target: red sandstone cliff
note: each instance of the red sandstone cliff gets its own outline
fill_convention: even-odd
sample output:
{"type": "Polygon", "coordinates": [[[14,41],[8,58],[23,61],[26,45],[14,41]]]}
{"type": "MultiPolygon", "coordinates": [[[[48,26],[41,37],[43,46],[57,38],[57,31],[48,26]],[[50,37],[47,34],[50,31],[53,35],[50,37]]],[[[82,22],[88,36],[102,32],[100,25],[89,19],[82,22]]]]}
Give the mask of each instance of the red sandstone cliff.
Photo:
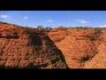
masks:
{"type": "Polygon", "coordinates": [[[61,50],[65,58],[67,64],[69,68],[79,68],[77,69],[82,68],[106,68],[106,41],[105,43],[106,39],[106,29],[94,28],[78,28],[80,29],[74,28],[70,28],[72,29],[60,30],[62,29],[55,30],[55,29],[49,32],[48,35],[55,43],[57,47],[61,50]]]}
{"type": "Polygon", "coordinates": [[[89,68],[106,68],[106,29],[104,28],[73,28],[55,29],[49,30],[48,32],[44,30],[45,31],[37,30],[39,29],[26,28],[16,25],[5,23],[0,22],[0,67],[3,68],[42,68],[46,69],[51,68],[51,69],[58,68],[66,69],[67,67],[71,69],[75,68],[79,69],[89,68]]]}
{"type": "Polygon", "coordinates": [[[44,32],[39,31],[35,29],[35,30],[30,28],[26,28],[15,25],[10,24],[6,23],[2,23],[1,21],[0,26],[0,68],[36,68],[40,69],[42,68],[46,69],[50,68],[54,69],[55,68],[65,68],[67,67],[65,63],[65,61],[60,50],[56,48],[56,46],[54,44],[44,32]]]}

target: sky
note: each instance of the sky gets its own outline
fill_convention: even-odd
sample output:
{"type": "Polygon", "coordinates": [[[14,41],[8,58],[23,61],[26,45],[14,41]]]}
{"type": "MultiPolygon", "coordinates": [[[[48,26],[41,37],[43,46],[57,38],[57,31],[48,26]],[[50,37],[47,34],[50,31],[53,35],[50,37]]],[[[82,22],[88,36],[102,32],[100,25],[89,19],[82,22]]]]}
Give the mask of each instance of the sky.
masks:
{"type": "Polygon", "coordinates": [[[39,25],[46,26],[54,27],[61,26],[71,27],[80,26],[87,26],[96,27],[94,26],[99,27],[105,27],[106,25],[106,11],[0,11],[0,21],[2,21],[10,23],[24,26],[35,27],[39,25]]]}

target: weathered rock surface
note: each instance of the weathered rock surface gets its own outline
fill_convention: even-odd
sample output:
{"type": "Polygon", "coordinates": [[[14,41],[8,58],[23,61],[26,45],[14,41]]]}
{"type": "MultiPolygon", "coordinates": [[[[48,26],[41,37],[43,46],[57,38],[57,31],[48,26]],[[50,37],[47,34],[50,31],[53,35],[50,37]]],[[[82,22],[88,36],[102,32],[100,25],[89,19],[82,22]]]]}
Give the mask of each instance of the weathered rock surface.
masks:
{"type": "Polygon", "coordinates": [[[82,68],[80,69],[85,68],[106,68],[106,41],[105,43],[106,39],[106,29],[88,28],[84,28],[84,29],[82,28],[78,29],[76,28],[72,29],[74,28],[65,30],[61,31],[63,30],[51,31],[49,32],[48,35],[55,43],[57,47],[61,50],[65,58],[67,64],[69,68],[79,68],[77,69],[82,68]],[[56,41],[57,40],[59,41],[56,41]]]}
{"type": "Polygon", "coordinates": [[[49,31],[42,31],[35,29],[30,28],[26,28],[16,25],[0,22],[0,67],[3,68],[36,68],[43,69],[41,68],[47,69],[49,68],[53,69],[58,68],[66,69],[67,67],[71,69],[75,68],[79,69],[90,68],[106,68],[106,28],[71,28],[57,29],[53,29],[49,31]]]}
{"type": "Polygon", "coordinates": [[[10,24],[4,23],[1,22],[0,25],[0,68],[37,68],[41,69],[42,68],[46,69],[50,68],[54,69],[55,68],[67,68],[64,58],[62,55],[61,51],[58,49],[57,48],[54,44],[45,33],[35,30],[29,28],[25,28],[18,26],[10,24]]]}

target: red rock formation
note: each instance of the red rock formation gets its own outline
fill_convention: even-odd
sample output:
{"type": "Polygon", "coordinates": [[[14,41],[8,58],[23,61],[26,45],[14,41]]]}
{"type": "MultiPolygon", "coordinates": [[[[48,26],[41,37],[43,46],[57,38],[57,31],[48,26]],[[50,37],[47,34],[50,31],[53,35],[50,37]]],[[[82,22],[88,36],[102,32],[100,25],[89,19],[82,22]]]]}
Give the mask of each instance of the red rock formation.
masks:
{"type": "Polygon", "coordinates": [[[105,33],[106,31],[104,30],[99,29],[95,28],[96,29],[92,28],[86,28],[88,29],[79,28],[81,29],[74,28],[73,29],[69,29],[65,30],[64,31],[64,33],[62,33],[63,31],[60,30],[54,31],[56,32],[50,31],[48,34],[48,36],[54,41],[56,45],[62,52],[65,58],[67,64],[69,68],[98,68],[98,67],[102,68],[106,68],[105,57],[106,59],[105,55],[106,49],[104,42],[104,41],[106,37],[105,38],[105,33]],[[63,35],[66,33],[67,33],[67,35],[63,35]],[[59,38],[62,37],[64,38],[59,38]],[[103,38],[104,36],[104,40],[103,38]],[[59,41],[56,41],[57,40],[59,41]],[[96,57],[97,56],[99,57],[96,57]]]}
{"type": "Polygon", "coordinates": [[[46,69],[51,68],[66,68],[66,66],[65,62],[63,58],[61,58],[62,56],[61,51],[57,49],[55,45],[54,44],[45,33],[35,30],[35,31],[29,28],[25,28],[14,25],[7,24],[3,23],[0,23],[0,32],[1,30],[0,34],[1,32],[0,39],[0,67],[3,68],[45,68],[43,69],[48,68],[46,69]]]}
{"type": "Polygon", "coordinates": [[[57,68],[67,68],[67,64],[69,68],[76,68],[80,69],[85,68],[106,68],[106,29],[104,28],[73,28],[55,29],[49,30],[48,32],[46,31],[29,28],[24,28],[20,26],[6,23],[0,23],[0,67],[5,68],[47,68],[47,69],[50,68],[54,69],[57,68]],[[66,64],[65,62],[66,60],[66,64]]]}

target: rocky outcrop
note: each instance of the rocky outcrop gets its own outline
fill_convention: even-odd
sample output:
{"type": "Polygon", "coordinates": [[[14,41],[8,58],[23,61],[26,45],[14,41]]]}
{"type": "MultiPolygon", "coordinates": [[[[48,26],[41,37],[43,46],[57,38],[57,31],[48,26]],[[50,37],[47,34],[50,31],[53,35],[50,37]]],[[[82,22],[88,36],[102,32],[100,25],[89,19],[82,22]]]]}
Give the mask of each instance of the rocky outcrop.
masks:
{"type": "Polygon", "coordinates": [[[73,68],[77,69],[102,68],[106,68],[106,28],[72,28],[54,29],[47,31],[49,30],[41,30],[29,28],[22,27],[17,25],[0,22],[0,68],[28,68],[47,69],[66,69],[68,68],[73,69],[73,68]]]}
{"type": "Polygon", "coordinates": [[[0,23],[0,68],[29,68],[46,69],[53,68],[51,69],[60,68],[58,69],[63,68],[67,68],[64,58],[62,55],[61,51],[58,49],[46,34],[42,32],[28,28],[26,28],[20,27],[16,25],[12,25],[8,24],[0,23]]]}
{"type": "Polygon", "coordinates": [[[105,57],[106,59],[105,52],[106,52],[105,39],[106,39],[105,35],[106,30],[97,28],[82,28],[76,29],[78,28],[72,28],[74,29],[70,29],[64,30],[64,34],[63,31],[59,30],[56,31],[58,32],[50,31],[48,34],[49,37],[54,41],[56,45],[62,52],[65,58],[67,64],[69,68],[79,68],[77,69],[82,68],[80,69],[85,68],[106,68],[105,57]],[[61,34],[61,37],[64,37],[64,40],[63,38],[59,38],[60,36],[61,34]],[[66,33],[67,33],[67,35],[63,35],[66,33]],[[56,39],[59,39],[57,42],[56,39]]]}

